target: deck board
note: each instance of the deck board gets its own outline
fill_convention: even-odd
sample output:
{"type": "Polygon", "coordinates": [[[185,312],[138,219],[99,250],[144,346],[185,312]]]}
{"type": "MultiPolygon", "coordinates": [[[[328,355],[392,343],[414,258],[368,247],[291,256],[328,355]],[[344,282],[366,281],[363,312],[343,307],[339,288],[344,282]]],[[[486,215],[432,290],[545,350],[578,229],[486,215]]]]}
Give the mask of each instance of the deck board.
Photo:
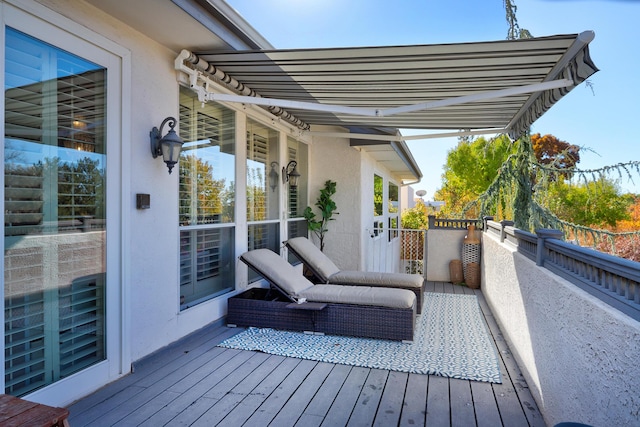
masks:
{"type": "Polygon", "coordinates": [[[318,390],[318,391],[304,410],[303,417],[309,417],[313,419],[320,417],[320,424],[333,404],[338,393],[342,387],[351,371],[352,367],[345,365],[332,365],[331,372],[318,390]]]}
{"type": "Polygon", "coordinates": [[[426,426],[445,426],[450,425],[450,412],[449,389],[449,379],[444,377],[436,376],[430,376],[427,392],[426,411],[426,426]]]}
{"type": "Polygon", "coordinates": [[[500,415],[494,395],[492,385],[489,383],[477,382],[470,382],[473,403],[476,419],[476,423],[478,427],[489,427],[502,425],[500,415]]]}
{"type": "Polygon", "coordinates": [[[268,397],[258,409],[247,421],[244,425],[249,426],[263,426],[270,423],[278,414],[283,408],[286,403],[301,385],[313,369],[319,363],[314,361],[302,360],[296,367],[268,397]]]}
{"type": "Polygon", "coordinates": [[[545,426],[544,422],[521,373],[480,290],[475,290],[442,282],[427,282],[426,291],[477,295],[485,323],[496,345],[503,383],[494,384],[333,364],[216,347],[223,340],[241,331],[218,324],[197,332],[136,364],[134,372],[70,406],[70,424],[75,427],[90,425],[163,426],[213,426],[318,426],[369,425],[448,426],[545,426]]]}
{"type": "Polygon", "coordinates": [[[361,390],[356,403],[346,426],[355,427],[371,426],[373,424],[379,403],[389,375],[389,371],[383,370],[371,369],[361,390]]]}
{"type": "Polygon", "coordinates": [[[338,426],[347,424],[354,408],[358,397],[367,379],[370,369],[358,367],[352,367],[349,374],[326,415],[321,426],[338,426]]]}
{"type": "Polygon", "coordinates": [[[300,386],[273,419],[272,425],[294,425],[303,414],[304,410],[318,392],[318,391],[331,372],[333,365],[329,363],[319,362],[312,370],[300,386]]]}
{"type": "MultiPolygon", "coordinates": [[[[294,372],[296,368],[302,361],[298,359],[289,358],[285,358],[285,360],[280,364],[258,384],[258,386],[248,394],[224,417],[224,421],[225,425],[234,425],[238,426],[242,425],[254,415],[267,399],[280,385],[288,376],[294,372]]],[[[208,426],[215,425],[214,421],[222,415],[216,410],[212,409],[211,413],[207,416],[199,419],[197,425],[208,426]]]]}
{"type": "Polygon", "coordinates": [[[400,425],[409,425],[417,427],[424,426],[425,424],[426,413],[427,391],[429,379],[428,375],[413,374],[409,374],[406,389],[404,395],[403,407],[400,419],[400,425]]]}
{"type": "Polygon", "coordinates": [[[373,425],[382,427],[398,425],[402,411],[406,388],[409,374],[400,372],[390,371],[386,384],[383,390],[382,396],[373,425]]]}
{"type": "Polygon", "coordinates": [[[457,426],[464,427],[477,424],[476,423],[475,415],[471,390],[470,381],[455,379],[449,379],[449,385],[450,389],[451,423],[452,426],[457,426]]]}

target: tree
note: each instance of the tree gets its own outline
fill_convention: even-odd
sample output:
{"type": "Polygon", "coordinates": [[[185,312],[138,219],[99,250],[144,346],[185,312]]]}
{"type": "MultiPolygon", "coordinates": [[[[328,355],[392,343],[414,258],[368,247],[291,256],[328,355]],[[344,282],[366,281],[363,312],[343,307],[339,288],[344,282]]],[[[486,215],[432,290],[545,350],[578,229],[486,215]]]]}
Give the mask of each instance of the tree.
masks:
{"type": "MultiPolygon", "coordinates": [[[[640,246],[637,241],[640,236],[640,232],[614,233],[610,231],[591,228],[594,226],[614,225],[620,220],[624,221],[623,207],[633,203],[627,196],[622,196],[608,176],[615,171],[621,179],[624,174],[631,179],[633,170],[640,175],[640,161],[632,161],[590,170],[578,170],[575,165],[580,161],[579,148],[549,135],[542,137],[538,134],[531,136],[527,132],[516,142],[519,151],[509,155],[498,169],[494,179],[470,205],[481,208],[477,216],[489,215],[506,205],[505,201],[510,200],[516,227],[529,231],[539,227],[551,227],[563,230],[566,234],[590,236],[590,243],[604,242],[603,236],[610,242],[611,252],[616,253],[615,241],[622,239],[627,253],[640,254],[640,246]],[[581,186],[567,186],[565,181],[568,177],[585,183],[581,186]],[[561,218],[571,217],[585,226],[561,218]],[[564,194],[554,196],[554,192],[564,194]],[[555,215],[554,209],[561,217],[555,215]]],[[[468,185],[458,182],[458,177],[448,163],[443,176],[444,187],[435,194],[443,200],[456,200],[470,196],[468,185]]],[[[520,29],[516,16],[517,9],[514,0],[503,0],[509,29],[507,39],[513,40],[532,37],[528,30],[520,29]]],[[[454,207],[460,212],[459,204],[448,202],[448,209],[454,207]]],[[[590,82],[586,80],[585,85],[590,86],[590,82]]]]}
{"type": "Polygon", "coordinates": [[[635,195],[631,194],[627,196],[633,199],[632,203],[629,208],[628,213],[628,218],[622,220],[617,223],[617,227],[615,231],[622,232],[627,232],[631,231],[640,230],[640,195],[635,195]]]}
{"type": "MultiPolygon", "coordinates": [[[[453,216],[464,211],[465,207],[475,200],[488,189],[491,183],[495,180],[502,165],[510,155],[515,152],[515,147],[506,135],[502,135],[496,138],[488,140],[482,137],[475,140],[462,139],[455,148],[449,151],[443,174],[443,186],[434,193],[436,199],[445,201],[445,205],[440,213],[445,216],[453,216]]],[[[467,216],[476,216],[480,213],[476,210],[468,211],[467,216]]]]}
{"type": "Polygon", "coordinates": [[[618,187],[614,181],[603,177],[598,180],[575,185],[563,180],[557,182],[550,185],[544,197],[548,208],[561,219],[582,226],[614,229],[619,221],[630,219],[629,208],[633,205],[634,199],[632,195],[622,195],[618,187]]]}
{"type": "Polygon", "coordinates": [[[409,208],[404,210],[401,215],[401,227],[404,229],[415,229],[419,230],[428,228],[428,214],[426,206],[422,200],[418,200],[413,208],[409,208]]]}
{"type": "Polygon", "coordinates": [[[532,148],[530,139],[526,137],[520,139],[519,149],[515,159],[516,166],[515,170],[517,171],[515,194],[513,204],[513,208],[514,222],[516,227],[527,231],[530,227],[532,196],[532,181],[531,158],[532,148]]]}
{"type": "Polygon", "coordinates": [[[601,174],[597,180],[587,180],[583,172],[574,168],[579,160],[579,148],[550,135],[529,138],[525,136],[513,144],[505,135],[491,140],[480,138],[474,141],[462,140],[456,148],[449,152],[443,178],[443,188],[436,192],[437,198],[446,202],[444,214],[450,216],[465,214],[465,204],[468,203],[475,207],[466,211],[466,217],[477,217],[487,215],[513,218],[518,228],[526,230],[547,226],[560,226],[563,221],[566,225],[585,227],[615,227],[617,223],[630,217],[627,212],[633,201],[633,196],[621,194],[616,182],[601,174]],[[575,174],[582,179],[581,184],[574,184],[566,177],[575,174]]]}
{"type": "Polygon", "coordinates": [[[628,195],[633,201],[628,210],[629,218],[618,221],[617,226],[612,234],[601,240],[596,246],[597,250],[635,261],[640,262],[640,239],[637,238],[637,230],[640,230],[640,195],[628,195]]]}
{"type": "Polygon", "coordinates": [[[547,134],[543,136],[538,133],[531,135],[531,141],[534,154],[538,162],[543,165],[552,166],[559,169],[568,170],[573,169],[580,160],[580,146],[573,145],[559,139],[551,134],[547,134]]]}

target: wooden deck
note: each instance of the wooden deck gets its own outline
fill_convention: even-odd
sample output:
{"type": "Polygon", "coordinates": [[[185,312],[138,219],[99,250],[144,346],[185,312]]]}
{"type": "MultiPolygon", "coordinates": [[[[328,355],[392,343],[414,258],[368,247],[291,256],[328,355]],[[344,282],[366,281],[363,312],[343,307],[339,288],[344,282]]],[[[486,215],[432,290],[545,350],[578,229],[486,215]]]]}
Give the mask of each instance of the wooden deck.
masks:
{"type": "Polygon", "coordinates": [[[495,384],[332,364],[216,347],[218,343],[241,330],[223,326],[211,327],[196,333],[136,364],[134,373],[105,387],[71,406],[70,424],[74,427],[89,426],[242,426],[341,426],[345,425],[412,426],[545,426],[544,421],[484,299],[481,292],[446,283],[430,282],[427,292],[474,293],[478,295],[484,316],[499,351],[503,384],[495,384]]]}

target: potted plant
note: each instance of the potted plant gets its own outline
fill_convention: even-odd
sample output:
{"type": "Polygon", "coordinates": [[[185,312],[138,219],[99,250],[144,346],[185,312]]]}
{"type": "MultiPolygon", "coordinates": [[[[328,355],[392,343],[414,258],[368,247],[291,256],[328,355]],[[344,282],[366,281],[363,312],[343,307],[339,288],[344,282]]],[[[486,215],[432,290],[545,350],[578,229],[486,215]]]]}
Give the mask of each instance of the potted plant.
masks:
{"type": "Polygon", "coordinates": [[[332,215],[337,215],[335,202],[333,201],[331,197],[336,191],[336,182],[329,180],[325,182],[324,188],[320,190],[320,194],[315,204],[315,205],[320,211],[320,217],[317,217],[310,206],[306,208],[303,214],[307,222],[309,230],[314,233],[319,240],[321,252],[324,248],[324,241],[325,235],[328,231],[328,222],[335,219],[332,215]]]}

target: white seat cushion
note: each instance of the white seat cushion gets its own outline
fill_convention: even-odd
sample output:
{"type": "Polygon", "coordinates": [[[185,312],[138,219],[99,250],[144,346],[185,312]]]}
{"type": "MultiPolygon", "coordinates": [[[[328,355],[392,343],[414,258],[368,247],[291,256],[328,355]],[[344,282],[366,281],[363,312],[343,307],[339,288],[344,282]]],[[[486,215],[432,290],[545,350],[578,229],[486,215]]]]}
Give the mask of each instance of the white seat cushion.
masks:
{"type": "Polygon", "coordinates": [[[287,294],[296,298],[300,297],[300,293],[305,290],[315,286],[309,281],[294,267],[276,253],[268,249],[257,249],[244,253],[241,257],[243,261],[253,268],[266,279],[281,289],[287,294]]]}
{"type": "Polygon", "coordinates": [[[415,306],[415,294],[409,290],[386,288],[374,288],[366,286],[351,286],[327,284],[323,285],[317,285],[300,292],[299,296],[306,298],[308,302],[317,302],[347,304],[375,306],[394,308],[410,309],[415,306]]]}
{"type": "Polygon", "coordinates": [[[400,288],[405,288],[418,289],[422,288],[424,278],[420,275],[414,274],[392,273],[374,272],[352,271],[339,271],[329,277],[328,282],[334,284],[357,285],[376,286],[400,288]]]}
{"type": "Polygon", "coordinates": [[[288,240],[286,243],[293,251],[299,255],[303,262],[307,264],[312,270],[320,276],[319,279],[326,283],[327,283],[330,276],[340,271],[340,270],[330,258],[326,256],[323,252],[308,239],[304,237],[297,237],[288,240]]]}

